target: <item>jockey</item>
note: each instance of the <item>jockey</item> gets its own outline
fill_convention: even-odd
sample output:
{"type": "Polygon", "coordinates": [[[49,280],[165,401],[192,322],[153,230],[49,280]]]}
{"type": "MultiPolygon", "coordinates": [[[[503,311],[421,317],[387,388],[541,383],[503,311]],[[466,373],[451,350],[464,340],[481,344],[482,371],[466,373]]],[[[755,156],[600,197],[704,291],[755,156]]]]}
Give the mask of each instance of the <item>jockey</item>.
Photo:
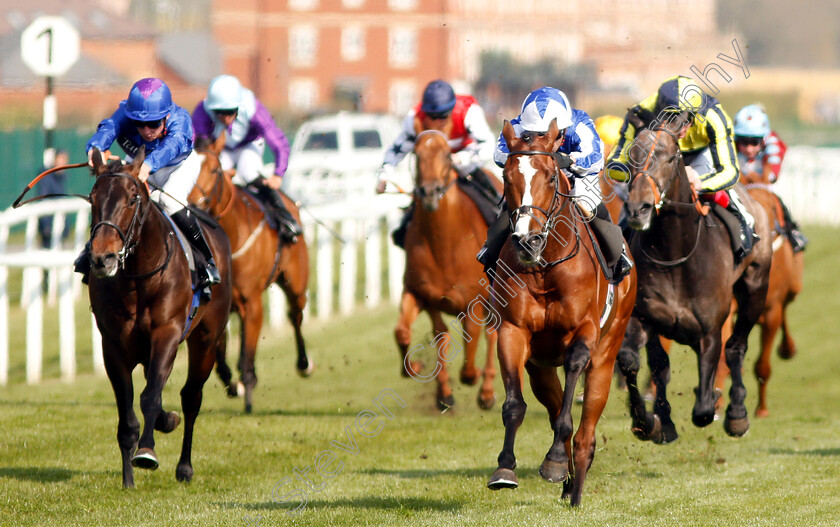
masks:
{"type": "Polygon", "coordinates": [[[251,185],[259,196],[273,208],[281,228],[281,235],[287,242],[293,242],[302,231],[297,222],[286,207],[277,189],[281,187],[282,179],[288,165],[290,149],[288,139],[276,124],[267,110],[256,98],[252,91],[243,87],[235,76],[221,75],[213,79],[208,88],[207,97],[196,106],[191,116],[197,137],[217,138],[222,132],[226,133],[225,145],[219,160],[224,171],[235,170],[234,182],[241,186],[251,185]],[[274,174],[265,180],[260,172],[263,167],[263,153],[266,143],[273,154],[275,161],[274,174]]]}
{"type": "Polygon", "coordinates": [[[638,132],[630,118],[634,113],[648,125],[665,121],[679,121],[684,123],[677,136],[679,147],[685,161],[687,178],[696,191],[705,199],[712,199],[732,213],[740,222],[742,229],[740,246],[735,252],[735,261],[740,261],[752,248],[754,237],[754,219],[731,188],[738,182],[739,173],[731,121],[717,99],[706,94],[694,80],[683,76],[676,76],[665,81],[656,92],[631,108],[624,120],[619,141],[606,163],[608,175],[616,181],[627,181],[630,173],[627,163],[628,152],[638,132]]]}
{"type": "MultiPolygon", "coordinates": [[[[88,162],[92,166],[93,148],[106,153],[116,141],[126,154],[126,161],[130,162],[141,146],[145,146],[145,158],[138,175],[142,182],[150,181],[157,189],[151,193],[152,199],[158,203],[186,235],[204,259],[205,273],[200,275],[198,289],[204,289],[219,282],[220,278],[213,256],[195,216],[185,206],[188,194],[196,184],[201,165],[200,157],[193,150],[193,129],[189,112],[173,103],[170,90],[164,82],[157,78],[143,78],[133,85],[126,100],[121,101],[112,116],[100,122],[96,132],[86,144],[88,162]]],[[[76,271],[81,272],[86,280],[90,266],[88,246],[76,261],[76,271]]]]}
{"type": "MultiPolygon", "coordinates": [[[[607,210],[603,204],[598,178],[604,163],[602,151],[603,144],[596,131],[594,123],[586,112],[572,108],[563,92],[551,87],[543,87],[531,92],[523,102],[520,115],[510,122],[518,138],[527,133],[543,134],[548,131],[552,121],[556,121],[560,133],[555,143],[555,151],[569,156],[574,163],[566,170],[573,184],[574,200],[585,218],[589,221],[611,271],[613,283],[619,283],[632,269],[633,263],[626,254],[620,228],[613,223],[607,210]]],[[[509,217],[503,212],[488,231],[488,238],[478,256],[479,261],[488,269],[493,269],[509,232],[509,217]]],[[[507,141],[500,135],[494,155],[494,160],[498,166],[504,167],[509,153],[507,141]]]]}
{"type": "MultiPolygon", "coordinates": [[[[383,163],[378,172],[376,190],[378,194],[384,192],[387,182],[392,179],[396,167],[409,152],[413,151],[416,134],[414,126],[415,117],[429,118],[438,122],[452,117],[452,126],[449,141],[453,161],[459,174],[478,183],[480,193],[497,203],[500,196],[482,167],[488,164],[492,159],[494,136],[486,120],[484,111],[472,95],[456,95],[451,85],[442,80],[434,80],[425,87],[421,103],[409,111],[403,121],[402,129],[391,146],[386,152],[383,163]]],[[[413,204],[406,211],[399,226],[392,235],[395,244],[402,247],[408,222],[413,214],[413,204]]]]}
{"type": "MultiPolygon", "coordinates": [[[[742,173],[748,181],[775,183],[779,177],[781,166],[786,150],[786,145],[770,127],[768,116],[761,105],[753,104],[741,108],[736,114],[734,120],[734,132],[739,164],[742,173]]],[[[792,245],[794,252],[799,252],[805,249],[808,240],[801,232],[797,223],[792,220],[789,210],[784,204],[781,198],[777,196],[783,212],[786,234],[792,245]]]]}

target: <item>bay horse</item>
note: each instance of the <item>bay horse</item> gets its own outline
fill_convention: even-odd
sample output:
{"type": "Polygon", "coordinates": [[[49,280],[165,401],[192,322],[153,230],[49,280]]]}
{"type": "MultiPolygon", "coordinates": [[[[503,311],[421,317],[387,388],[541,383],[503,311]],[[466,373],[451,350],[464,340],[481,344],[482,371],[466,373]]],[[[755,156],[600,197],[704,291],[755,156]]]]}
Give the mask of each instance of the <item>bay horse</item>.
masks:
{"type": "Polygon", "coordinates": [[[595,428],[607,402],[616,358],[636,297],[636,276],[633,270],[618,286],[611,286],[601,270],[594,247],[595,241],[572,197],[571,182],[561,168],[572,164],[554,151],[554,144],[559,132],[554,120],[546,134],[527,133],[518,139],[509,121],[505,121],[502,133],[510,152],[504,170],[505,195],[514,228],[503,248],[497,266],[493,290],[501,316],[498,357],[506,395],[502,415],[505,431],[503,448],[498,458],[498,467],[487,484],[490,489],[516,488],[514,444],[516,433],[524,418],[526,407],[522,394],[523,370],[527,370],[534,395],[547,409],[554,438],[540,469],[540,475],[549,482],[564,482],[562,495],[574,506],[580,505],[584,480],[594,458],[596,441],[595,428]],[[585,373],[584,399],[580,423],[573,439],[572,406],[577,380],[585,373]],[[565,382],[561,384],[557,371],[558,365],[565,369],[565,382]]]}
{"type": "MultiPolygon", "coordinates": [[[[767,386],[772,372],[771,365],[772,350],[779,328],[782,332],[782,337],[777,350],[779,357],[786,360],[792,358],[797,352],[795,343],[789,331],[786,314],[787,307],[801,291],[804,268],[804,252],[794,253],[792,244],[783,231],[784,217],[779,199],[771,189],[769,181],[763,182],[746,180],[742,174],[742,180],[750,196],[764,208],[768,221],[769,229],[772,234],[772,261],[769,274],[769,283],[764,308],[758,320],[761,331],[761,351],[754,365],[754,373],[758,383],[758,401],[754,415],[759,418],[767,417],[769,413],[767,406],[767,386]]],[[[719,390],[723,388],[724,381],[729,371],[724,361],[719,364],[716,386],[719,390]]]]}
{"type": "Polygon", "coordinates": [[[190,286],[190,271],[186,254],[180,249],[173,222],[150,199],[148,188],[137,176],[146,155],[143,146],[130,164],[124,166],[119,160],[103,163],[98,151],[94,151],[92,172],[96,177],[89,198],[92,210],[90,256],[89,299],[101,335],[105,368],[114,391],[119,415],[117,436],[122,458],[123,487],[134,488],[133,467],[155,470],[160,465],[154,450],[154,430],[169,433],[180,424],[179,414],[162,409],[162,390],[172,370],[179,343],[186,339],[188,350],[188,375],[180,396],[185,419],[183,445],[176,471],[178,481],[189,481],[193,474],[191,455],[194,424],[201,405],[203,385],[211,373],[216,355],[226,344],[226,328],[231,300],[229,243],[221,229],[203,227],[222,281],[212,287],[212,298],[205,304],[199,304],[190,286]],[[139,422],[134,412],[132,372],[139,363],[144,367],[146,385],[140,396],[140,405],[144,420],[143,433],[139,435],[139,422]]]}
{"type": "MultiPolygon", "coordinates": [[[[308,356],[301,328],[309,274],[309,266],[307,246],[303,236],[298,236],[294,243],[282,245],[279,233],[268,225],[266,216],[253,196],[232,182],[230,174],[223,173],[218,157],[224,147],[225,135],[221,134],[214,142],[202,137],[196,142],[196,151],[204,156],[198,181],[189,198],[196,206],[214,216],[230,239],[232,255],[233,298],[231,308],[241,319],[240,340],[240,353],[238,365],[242,383],[232,383],[232,374],[223,354],[217,358],[217,373],[227,388],[229,396],[236,397],[244,384],[245,412],[251,414],[253,391],[256,385],[255,356],[263,322],[263,292],[274,282],[284,291],[288,305],[288,317],[294,329],[297,349],[296,371],[303,377],[308,377],[315,367],[308,356]]],[[[299,210],[293,201],[281,193],[288,209],[300,223],[299,210]]]]}
{"type": "Polygon", "coordinates": [[[448,139],[452,121],[448,119],[439,130],[430,127],[441,121],[415,118],[416,138],[414,148],[416,167],[413,216],[408,224],[405,239],[406,262],[398,321],[394,333],[403,360],[402,375],[423,381],[437,380],[436,400],[439,409],[446,410],[455,404],[446,364],[456,356],[447,349],[466,351],[460,377],[462,383],[474,385],[484,376],[477,402],[482,409],[490,409],[495,402],[493,383],[496,373],[494,361],[496,337],[487,285],[482,266],[475,258],[486,237],[487,226],[478,208],[468,195],[456,184],[458,174],[453,163],[448,139]],[[421,349],[416,346],[410,350],[412,326],[422,310],[428,313],[433,324],[436,364],[432,373],[421,376],[422,363],[413,356],[421,349]],[[463,325],[463,346],[448,333],[441,313],[454,314],[463,325]],[[486,337],[487,353],[483,370],[479,371],[474,364],[483,325],[486,337]]]}
{"type": "Polygon", "coordinates": [[[678,438],[672,418],[665,388],[670,379],[670,362],[658,337],[662,336],[689,346],[697,353],[699,382],[691,418],[696,427],[708,426],[714,419],[717,396],[714,388],[715,374],[722,347],[722,328],[729,314],[733,294],[738,303],[738,315],[732,333],[725,345],[725,361],[732,371],[732,385],[724,423],[724,430],[731,436],[743,436],[750,426],[744,402],[746,392],[741,373],[749,333],[762,312],[768,287],[771,256],[769,229],[764,211],[739,184],[736,189],[742,202],[755,219],[755,230],[758,237],[750,254],[739,263],[735,263],[727,231],[713,214],[706,214],[687,179],[684,160],[677,144],[678,129],[684,121],[677,119],[655,128],[646,128],[639,133],[630,149],[630,181],[629,198],[625,204],[629,226],[638,231],[630,243],[639,276],[638,300],[619,355],[619,365],[627,380],[634,434],[641,439],[650,439],[658,443],[668,443],[678,438]],[[653,415],[649,414],[639,393],[636,378],[639,367],[638,351],[643,345],[647,345],[648,361],[656,390],[653,415]]]}

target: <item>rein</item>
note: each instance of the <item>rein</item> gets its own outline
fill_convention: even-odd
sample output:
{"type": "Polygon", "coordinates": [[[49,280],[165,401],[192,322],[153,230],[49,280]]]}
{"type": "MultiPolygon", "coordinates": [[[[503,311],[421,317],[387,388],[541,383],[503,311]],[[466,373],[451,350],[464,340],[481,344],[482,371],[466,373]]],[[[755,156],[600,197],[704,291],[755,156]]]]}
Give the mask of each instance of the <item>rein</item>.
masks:
{"type": "MultiPolygon", "coordinates": [[[[119,268],[125,271],[125,261],[129,255],[134,253],[139,241],[139,234],[134,239],[134,233],[141,229],[152,207],[151,202],[140,214],[142,200],[139,194],[132,197],[131,204],[134,208],[134,213],[131,221],[125,232],[117,225],[111,221],[103,220],[99,222],[91,228],[91,239],[93,239],[98,229],[104,226],[113,228],[117,233],[123,243],[123,247],[118,253],[119,268]]],[[[153,275],[164,269],[168,264],[172,255],[169,239],[174,235],[171,230],[165,240],[166,256],[163,262],[159,266],[148,272],[136,275],[124,275],[129,279],[142,279],[153,275]]],[[[121,177],[130,179],[134,184],[139,186],[140,182],[130,175],[118,173],[116,174],[104,174],[98,177],[121,177]]]]}
{"type": "Polygon", "coordinates": [[[78,194],[48,194],[31,198],[25,201],[21,201],[24,196],[44,177],[49,174],[66,169],[75,168],[87,167],[89,163],[85,162],[54,167],[43,172],[37,176],[27,185],[19,196],[13,203],[12,207],[17,208],[25,204],[34,202],[49,198],[69,196],[70,197],[78,197],[89,201],[89,196],[78,194]]]}
{"type": "MultiPolygon", "coordinates": [[[[519,206],[511,212],[511,220],[514,224],[520,214],[526,214],[536,221],[541,227],[540,234],[548,237],[548,233],[554,228],[560,215],[569,205],[573,200],[574,196],[571,192],[565,193],[560,189],[561,175],[560,169],[569,167],[573,162],[570,157],[561,153],[536,150],[509,151],[509,156],[518,155],[534,156],[543,155],[551,157],[555,163],[555,171],[551,178],[554,188],[551,201],[547,210],[533,205],[519,206]],[[544,223],[532,211],[537,210],[547,218],[544,223]],[[567,198],[559,207],[560,197],[567,198]]],[[[546,263],[547,268],[564,262],[576,256],[580,247],[580,237],[575,216],[571,214],[574,220],[575,245],[571,253],[559,259],[546,263]]],[[[564,174],[562,179],[568,182],[568,178],[564,174]]]]}
{"type": "MultiPolygon", "coordinates": [[[[213,199],[220,204],[222,198],[225,185],[225,179],[223,170],[220,167],[214,171],[216,175],[213,186],[211,189],[209,194],[196,182],[196,186],[203,196],[199,199],[199,204],[208,203],[208,209],[211,205],[213,199]],[[215,197],[218,193],[218,198],[215,197]]],[[[231,209],[235,200],[235,192],[231,192],[231,198],[223,210],[215,218],[220,219],[230,212],[231,209]]]]}
{"type": "MultiPolygon", "coordinates": [[[[458,177],[455,177],[447,184],[441,188],[437,188],[433,194],[437,195],[437,201],[441,200],[446,193],[453,185],[456,181],[458,177]]],[[[438,130],[430,129],[420,132],[415,139],[415,146],[418,140],[425,135],[432,134],[440,135],[448,143],[449,139],[444,133],[438,130]]],[[[425,188],[421,185],[415,183],[415,187],[412,192],[413,195],[421,199],[429,195],[425,188]]],[[[444,179],[447,173],[453,170],[457,171],[450,155],[449,162],[449,166],[443,170],[444,179]]]]}

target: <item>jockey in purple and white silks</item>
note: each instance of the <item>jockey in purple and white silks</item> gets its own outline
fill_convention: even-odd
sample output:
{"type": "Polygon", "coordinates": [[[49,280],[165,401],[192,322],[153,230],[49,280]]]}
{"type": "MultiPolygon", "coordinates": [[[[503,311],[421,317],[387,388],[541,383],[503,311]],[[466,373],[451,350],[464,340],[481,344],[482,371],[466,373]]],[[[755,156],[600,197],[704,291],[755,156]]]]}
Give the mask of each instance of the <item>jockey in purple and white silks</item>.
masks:
{"type": "MultiPolygon", "coordinates": [[[[158,202],[187,236],[204,258],[206,274],[198,285],[200,289],[219,282],[220,278],[211,252],[195,217],[185,206],[188,194],[196,184],[201,166],[201,159],[193,150],[194,132],[189,112],[173,103],[170,90],[164,82],[157,78],[145,78],[138,81],[132,86],[127,99],[121,101],[115,112],[108,118],[100,122],[95,133],[87,143],[86,150],[91,167],[94,148],[102,152],[109,150],[115,140],[126,154],[126,161],[131,161],[141,146],[145,147],[145,157],[138,176],[142,182],[150,181],[156,188],[151,193],[152,199],[158,202]]],[[[76,261],[76,270],[86,275],[90,267],[87,247],[76,261]]]]}
{"type": "MultiPolygon", "coordinates": [[[[573,185],[574,200],[581,212],[582,218],[590,224],[602,250],[607,268],[604,273],[609,274],[613,283],[619,283],[629,272],[633,264],[626,254],[621,229],[614,224],[606,208],[602,204],[602,198],[598,177],[604,165],[603,145],[592,120],[586,112],[571,107],[565,94],[556,88],[542,87],[531,92],[523,102],[520,115],[510,121],[518,138],[527,134],[545,134],[554,120],[560,132],[555,142],[555,151],[570,157],[573,164],[566,169],[573,185]]],[[[492,270],[510,231],[509,215],[504,210],[499,219],[488,231],[488,239],[478,256],[479,261],[492,270]]],[[[499,167],[504,167],[509,152],[506,140],[500,135],[493,159],[499,167]]]]}
{"type": "Polygon", "coordinates": [[[249,89],[242,86],[236,77],[229,75],[220,75],[212,80],[208,88],[207,97],[195,107],[192,116],[196,137],[217,138],[222,132],[226,134],[224,148],[220,155],[220,161],[223,171],[235,170],[234,183],[241,186],[251,186],[273,208],[281,226],[281,236],[288,241],[293,241],[301,232],[300,226],[288,210],[278,192],[288,165],[290,149],[288,139],[275,122],[268,111],[249,89]],[[274,174],[266,178],[262,176],[264,150],[266,146],[272,151],[275,161],[274,174]]]}

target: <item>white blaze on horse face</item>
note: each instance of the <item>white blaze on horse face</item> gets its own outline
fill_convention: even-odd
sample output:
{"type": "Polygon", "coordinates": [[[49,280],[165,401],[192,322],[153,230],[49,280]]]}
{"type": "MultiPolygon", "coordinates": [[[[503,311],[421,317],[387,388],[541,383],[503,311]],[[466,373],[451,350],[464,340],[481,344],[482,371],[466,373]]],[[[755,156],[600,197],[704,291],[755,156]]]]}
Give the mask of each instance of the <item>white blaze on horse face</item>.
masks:
{"type": "MultiPolygon", "coordinates": [[[[531,156],[523,155],[518,156],[519,166],[519,172],[523,175],[525,184],[520,206],[528,206],[533,203],[533,199],[531,195],[531,180],[536,174],[536,170],[531,164],[531,156]]],[[[527,235],[530,231],[530,224],[531,218],[528,214],[520,213],[518,220],[517,220],[514,232],[522,236],[527,235]]]]}

